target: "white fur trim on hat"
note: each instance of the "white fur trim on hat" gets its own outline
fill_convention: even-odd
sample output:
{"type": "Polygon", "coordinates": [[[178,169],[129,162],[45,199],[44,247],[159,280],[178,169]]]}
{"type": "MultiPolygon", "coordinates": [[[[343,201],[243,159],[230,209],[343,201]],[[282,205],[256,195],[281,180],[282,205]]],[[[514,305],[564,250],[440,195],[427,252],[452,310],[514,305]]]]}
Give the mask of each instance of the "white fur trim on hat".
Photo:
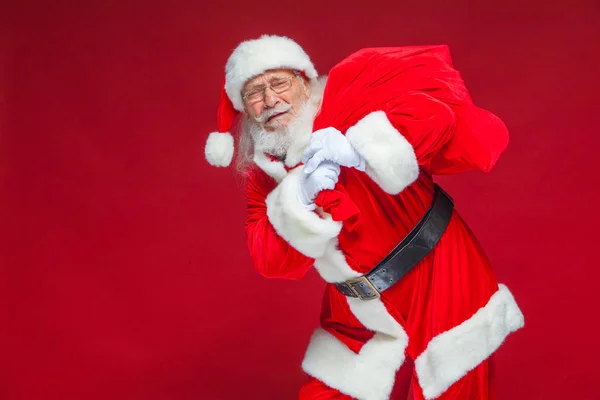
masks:
{"type": "Polygon", "coordinates": [[[234,141],[232,135],[227,132],[223,133],[219,132],[212,132],[209,136],[206,143],[205,152],[206,159],[211,165],[219,167],[227,167],[231,162],[234,151],[234,141]]]}
{"type": "Polygon", "coordinates": [[[316,79],[318,74],[309,57],[297,43],[286,37],[279,36],[263,35],[260,39],[243,41],[233,52],[227,61],[225,70],[226,74],[225,90],[235,109],[242,112],[244,108],[241,92],[243,87],[248,80],[263,73],[267,70],[281,68],[290,68],[304,72],[309,79],[316,79]]]}

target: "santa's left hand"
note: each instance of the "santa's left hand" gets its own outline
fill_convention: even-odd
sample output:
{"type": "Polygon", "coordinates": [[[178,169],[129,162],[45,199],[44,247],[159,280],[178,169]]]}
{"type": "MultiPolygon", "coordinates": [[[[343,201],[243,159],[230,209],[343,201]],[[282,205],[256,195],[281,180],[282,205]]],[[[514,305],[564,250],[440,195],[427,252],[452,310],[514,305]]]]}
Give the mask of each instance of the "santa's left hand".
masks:
{"type": "Polygon", "coordinates": [[[303,154],[302,160],[304,164],[304,173],[311,174],[323,161],[330,161],[342,166],[353,168],[363,171],[365,170],[365,160],[354,148],[344,135],[338,130],[332,127],[328,127],[314,132],[306,149],[303,154]]]}

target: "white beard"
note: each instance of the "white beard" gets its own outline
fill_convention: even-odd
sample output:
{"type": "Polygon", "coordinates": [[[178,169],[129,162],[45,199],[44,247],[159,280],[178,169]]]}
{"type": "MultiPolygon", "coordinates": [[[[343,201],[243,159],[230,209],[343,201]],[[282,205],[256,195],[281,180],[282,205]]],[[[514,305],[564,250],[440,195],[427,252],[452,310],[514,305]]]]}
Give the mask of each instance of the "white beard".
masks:
{"type": "Polygon", "coordinates": [[[267,131],[258,124],[253,122],[247,123],[247,130],[252,139],[255,151],[272,155],[281,159],[286,158],[286,163],[290,163],[297,164],[301,158],[301,153],[308,143],[312,132],[313,123],[317,108],[313,101],[307,100],[301,107],[298,115],[289,122],[287,126],[280,127],[272,131],[267,131]]]}

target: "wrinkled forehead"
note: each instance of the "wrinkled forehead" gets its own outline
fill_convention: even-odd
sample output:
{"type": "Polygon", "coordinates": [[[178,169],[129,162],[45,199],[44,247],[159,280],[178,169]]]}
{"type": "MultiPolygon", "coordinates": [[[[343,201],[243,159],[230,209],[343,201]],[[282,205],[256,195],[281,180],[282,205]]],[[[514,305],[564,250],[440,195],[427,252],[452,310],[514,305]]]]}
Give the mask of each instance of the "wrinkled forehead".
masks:
{"type": "Polygon", "coordinates": [[[274,69],[272,70],[268,70],[261,74],[250,79],[246,82],[244,86],[244,90],[248,90],[269,83],[274,80],[285,78],[287,78],[296,74],[296,71],[289,69],[274,69]]]}

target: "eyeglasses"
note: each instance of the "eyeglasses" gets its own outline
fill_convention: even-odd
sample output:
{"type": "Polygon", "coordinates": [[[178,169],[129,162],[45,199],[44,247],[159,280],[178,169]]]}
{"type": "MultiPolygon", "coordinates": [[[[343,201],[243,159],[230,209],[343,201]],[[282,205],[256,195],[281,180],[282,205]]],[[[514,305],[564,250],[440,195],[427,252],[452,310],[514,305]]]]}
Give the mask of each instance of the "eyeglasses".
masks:
{"type": "Polygon", "coordinates": [[[259,102],[263,100],[265,91],[267,88],[271,88],[275,93],[280,94],[290,89],[292,85],[292,80],[298,75],[294,75],[287,78],[278,79],[266,85],[261,86],[254,89],[245,93],[243,97],[249,104],[253,104],[259,102]]]}

